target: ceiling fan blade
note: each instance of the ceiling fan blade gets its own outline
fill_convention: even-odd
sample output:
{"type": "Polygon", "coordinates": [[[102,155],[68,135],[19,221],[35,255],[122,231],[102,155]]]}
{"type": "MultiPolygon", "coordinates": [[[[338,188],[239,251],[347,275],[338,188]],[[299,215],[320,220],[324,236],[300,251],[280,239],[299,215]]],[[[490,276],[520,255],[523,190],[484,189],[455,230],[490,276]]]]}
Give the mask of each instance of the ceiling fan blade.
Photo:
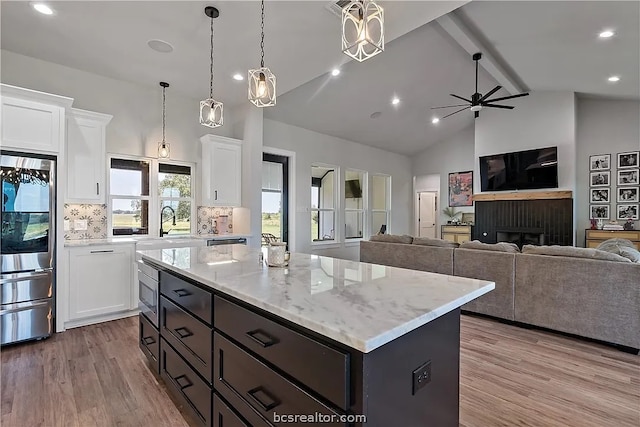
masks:
{"type": "Polygon", "coordinates": [[[501,105],[491,104],[485,104],[487,103],[483,104],[483,107],[497,108],[506,109],[513,109],[516,107],[512,106],[501,105]]]}
{"type": "Polygon", "coordinates": [[[460,99],[471,104],[472,103],[471,100],[466,99],[454,94],[450,94],[450,96],[452,96],[456,98],[460,99]]]}
{"type": "Polygon", "coordinates": [[[431,107],[431,109],[440,109],[456,107],[469,106],[471,105],[469,104],[459,104],[455,105],[444,106],[436,107],[431,107]]]}
{"type": "Polygon", "coordinates": [[[497,86],[482,97],[480,98],[479,102],[483,102],[484,101],[489,97],[502,88],[503,87],[499,85],[497,86]]]}
{"type": "Polygon", "coordinates": [[[443,119],[458,113],[468,109],[470,107],[467,107],[463,108],[459,110],[447,115],[441,118],[443,119]]]}
{"type": "Polygon", "coordinates": [[[480,112],[476,111],[474,113],[474,118],[478,118],[479,117],[479,113],[480,112]]]}
{"type": "Polygon", "coordinates": [[[529,95],[529,93],[523,93],[519,94],[510,96],[492,99],[490,100],[486,100],[486,102],[493,102],[505,100],[529,95]]]}

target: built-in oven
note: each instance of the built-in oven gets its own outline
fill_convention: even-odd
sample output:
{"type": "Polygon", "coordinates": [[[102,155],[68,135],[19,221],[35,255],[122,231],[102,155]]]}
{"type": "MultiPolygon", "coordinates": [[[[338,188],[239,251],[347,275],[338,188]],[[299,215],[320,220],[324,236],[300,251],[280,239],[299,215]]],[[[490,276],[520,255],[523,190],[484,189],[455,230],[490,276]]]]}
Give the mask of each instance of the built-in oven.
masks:
{"type": "Polygon", "coordinates": [[[138,268],[139,303],[139,308],[142,314],[157,328],[159,327],[159,271],[154,267],[142,260],[137,260],[138,268]]]}

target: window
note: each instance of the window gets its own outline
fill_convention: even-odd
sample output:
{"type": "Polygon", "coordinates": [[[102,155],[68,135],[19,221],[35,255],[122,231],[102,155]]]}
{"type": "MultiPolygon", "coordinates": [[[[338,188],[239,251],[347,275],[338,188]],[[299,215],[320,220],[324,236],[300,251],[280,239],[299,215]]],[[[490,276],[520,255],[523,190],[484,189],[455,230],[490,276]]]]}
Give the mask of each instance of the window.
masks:
{"type": "Polygon", "coordinates": [[[164,231],[168,231],[171,234],[191,234],[192,189],[191,170],[190,166],[185,166],[160,163],[158,177],[158,194],[160,198],[161,219],[164,231]],[[175,225],[172,223],[175,216],[175,225]],[[171,224],[165,228],[166,223],[171,224]]]}
{"type": "Polygon", "coordinates": [[[150,199],[149,184],[150,162],[143,160],[136,160],[118,159],[112,158],[110,168],[110,201],[113,235],[129,234],[149,234],[149,203],[150,199]]]}
{"type": "Polygon", "coordinates": [[[359,239],[363,237],[364,232],[366,201],[366,193],[365,182],[366,172],[351,170],[345,170],[344,193],[345,229],[345,239],[359,239]]]}
{"type": "Polygon", "coordinates": [[[371,227],[372,225],[371,232],[373,234],[380,232],[388,233],[389,221],[390,221],[391,191],[391,177],[387,175],[376,175],[371,176],[371,227]]]}
{"type": "Polygon", "coordinates": [[[312,165],[311,182],[311,233],[312,241],[316,242],[325,241],[335,241],[335,209],[336,201],[335,197],[336,181],[336,170],[332,167],[312,165]]]}

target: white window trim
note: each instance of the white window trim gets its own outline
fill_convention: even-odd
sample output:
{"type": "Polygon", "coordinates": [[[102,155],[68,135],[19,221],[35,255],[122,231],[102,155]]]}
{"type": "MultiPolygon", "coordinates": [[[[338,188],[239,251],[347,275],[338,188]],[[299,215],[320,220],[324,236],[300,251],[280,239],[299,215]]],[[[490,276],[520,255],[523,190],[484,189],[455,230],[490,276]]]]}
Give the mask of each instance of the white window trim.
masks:
{"type": "Polygon", "coordinates": [[[372,182],[374,178],[376,176],[387,178],[386,182],[387,186],[385,193],[385,203],[386,209],[383,210],[379,209],[373,209],[373,206],[370,210],[369,224],[370,228],[370,233],[377,233],[379,229],[375,230],[373,226],[373,219],[374,213],[386,213],[387,227],[386,234],[389,234],[392,210],[391,207],[392,207],[391,200],[392,176],[387,174],[377,173],[373,173],[370,175],[371,185],[371,191],[375,190],[372,182]]]}
{"type": "Polygon", "coordinates": [[[365,240],[370,228],[369,224],[371,221],[369,218],[368,210],[369,200],[369,187],[368,183],[369,177],[369,173],[363,170],[351,168],[345,168],[345,174],[342,180],[341,197],[344,203],[343,218],[342,224],[345,231],[344,239],[345,246],[359,245],[360,241],[365,240]],[[345,195],[346,191],[346,173],[349,171],[362,174],[362,200],[363,198],[362,208],[358,209],[348,208],[346,206],[346,199],[345,195]],[[347,212],[362,212],[362,237],[348,238],[346,236],[346,216],[347,212]]]}
{"type": "Polygon", "coordinates": [[[312,248],[313,247],[322,246],[320,247],[334,246],[338,247],[342,241],[342,234],[337,226],[340,222],[339,214],[340,210],[338,191],[335,190],[339,188],[339,178],[341,175],[341,171],[338,166],[327,164],[315,162],[311,164],[312,169],[314,166],[326,168],[334,170],[333,185],[334,189],[333,194],[333,204],[334,208],[330,209],[324,208],[316,208],[310,207],[310,214],[313,215],[313,212],[333,212],[334,220],[334,236],[333,240],[323,240],[315,241],[310,238],[312,248]]]}

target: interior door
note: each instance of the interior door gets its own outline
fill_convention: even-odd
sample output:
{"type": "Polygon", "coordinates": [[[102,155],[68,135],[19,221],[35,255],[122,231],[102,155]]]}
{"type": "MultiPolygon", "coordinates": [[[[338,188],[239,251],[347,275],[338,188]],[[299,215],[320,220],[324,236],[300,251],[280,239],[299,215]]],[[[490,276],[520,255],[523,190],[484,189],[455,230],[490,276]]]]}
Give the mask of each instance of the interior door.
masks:
{"type": "Polygon", "coordinates": [[[436,238],[436,218],[437,200],[436,193],[430,192],[422,192],[418,194],[418,223],[419,237],[423,237],[436,238]]]}

